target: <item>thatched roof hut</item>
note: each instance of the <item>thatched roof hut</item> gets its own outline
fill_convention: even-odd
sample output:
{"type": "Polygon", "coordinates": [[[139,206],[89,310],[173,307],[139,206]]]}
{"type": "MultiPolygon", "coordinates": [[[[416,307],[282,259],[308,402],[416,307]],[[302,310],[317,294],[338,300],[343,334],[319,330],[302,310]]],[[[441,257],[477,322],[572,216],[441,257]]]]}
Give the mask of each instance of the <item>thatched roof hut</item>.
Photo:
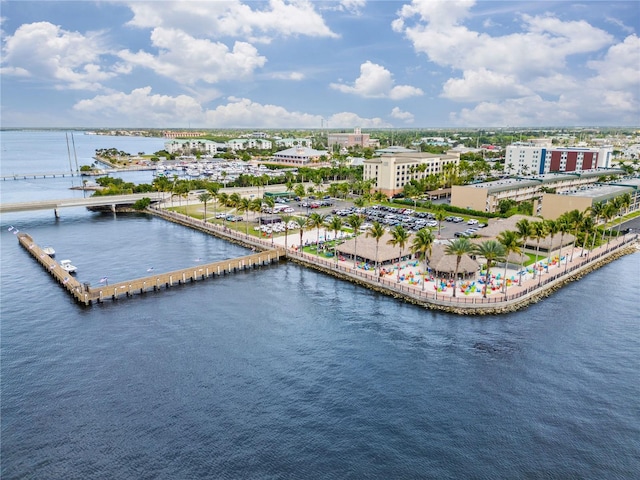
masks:
{"type": "MultiPolygon", "coordinates": [[[[357,237],[357,246],[356,239],[352,238],[346,241],[337,247],[337,250],[340,254],[352,256],[356,254],[365,261],[373,263],[376,261],[376,239],[369,237],[365,234],[362,234],[357,237]]],[[[398,258],[399,250],[399,246],[394,246],[387,243],[393,238],[390,233],[386,232],[384,236],[380,238],[378,245],[378,260],[380,265],[398,258]]],[[[413,235],[408,240],[402,252],[402,256],[409,255],[413,235]]]]}
{"type": "MultiPolygon", "coordinates": [[[[432,252],[429,264],[431,269],[435,271],[437,275],[453,275],[456,270],[457,255],[448,255],[445,253],[446,245],[441,243],[433,244],[432,252]]],[[[461,257],[460,264],[458,268],[458,272],[463,274],[468,273],[475,273],[479,268],[478,262],[466,254],[461,257]]]]}

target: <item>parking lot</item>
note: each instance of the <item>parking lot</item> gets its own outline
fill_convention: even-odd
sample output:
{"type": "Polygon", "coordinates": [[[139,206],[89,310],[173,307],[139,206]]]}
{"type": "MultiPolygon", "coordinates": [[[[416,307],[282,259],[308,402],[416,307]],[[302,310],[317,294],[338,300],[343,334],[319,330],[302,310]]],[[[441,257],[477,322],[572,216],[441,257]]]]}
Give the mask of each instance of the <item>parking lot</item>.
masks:
{"type": "MultiPolygon", "coordinates": [[[[377,205],[359,208],[355,207],[352,202],[333,198],[320,198],[318,199],[302,199],[297,202],[289,202],[288,205],[294,209],[294,214],[309,215],[314,212],[331,216],[336,215],[342,217],[345,223],[348,216],[355,213],[363,215],[365,222],[361,230],[366,230],[373,222],[377,221],[387,228],[391,228],[401,224],[409,233],[414,233],[425,227],[431,228],[436,236],[438,235],[438,222],[432,214],[425,212],[415,212],[411,207],[394,207],[377,205]]],[[[451,215],[441,222],[439,239],[450,239],[459,236],[471,236],[476,232],[466,231],[472,229],[478,230],[487,225],[480,223],[476,220],[464,221],[462,217],[451,215]]]]}

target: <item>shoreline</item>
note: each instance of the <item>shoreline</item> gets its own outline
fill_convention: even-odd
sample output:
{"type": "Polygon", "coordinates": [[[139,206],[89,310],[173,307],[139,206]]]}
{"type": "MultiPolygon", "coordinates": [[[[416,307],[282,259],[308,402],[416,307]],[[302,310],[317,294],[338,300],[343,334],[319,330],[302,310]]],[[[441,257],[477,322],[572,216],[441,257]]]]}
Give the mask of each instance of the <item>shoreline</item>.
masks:
{"type": "MultiPolygon", "coordinates": [[[[315,270],[359,285],[369,289],[428,309],[469,316],[504,314],[517,311],[536,303],[553,294],[569,283],[576,281],[591,272],[626,255],[638,252],[640,244],[637,234],[627,238],[617,239],[609,244],[597,248],[584,256],[577,256],[565,265],[561,272],[549,272],[545,278],[530,279],[517,286],[508,287],[507,293],[493,293],[486,297],[470,297],[433,293],[414,286],[387,280],[360,271],[352,266],[353,261],[341,261],[327,260],[301,252],[295,252],[291,249],[285,252],[285,259],[315,270]]],[[[160,208],[148,208],[147,212],[169,221],[199,230],[225,240],[251,248],[269,249],[274,248],[274,242],[263,240],[213,224],[203,222],[183,214],[168,212],[160,208]]]]}

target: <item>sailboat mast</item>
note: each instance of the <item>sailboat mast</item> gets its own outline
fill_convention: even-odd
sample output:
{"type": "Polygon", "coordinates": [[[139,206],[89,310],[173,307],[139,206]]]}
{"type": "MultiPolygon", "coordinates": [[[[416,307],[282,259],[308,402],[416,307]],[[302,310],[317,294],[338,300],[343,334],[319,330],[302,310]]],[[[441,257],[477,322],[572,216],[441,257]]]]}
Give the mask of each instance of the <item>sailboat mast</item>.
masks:
{"type": "Polygon", "coordinates": [[[73,183],[73,169],[72,165],[70,148],[69,143],[68,133],[66,131],[65,134],[67,147],[69,164],[71,176],[71,179],[72,187],[74,186],[73,183]]]}
{"type": "Polygon", "coordinates": [[[71,134],[72,143],[74,154],[76,170],[76,173],[80,172],[79,171],[77,155],[74,138],[73,131],[71,134]]]}

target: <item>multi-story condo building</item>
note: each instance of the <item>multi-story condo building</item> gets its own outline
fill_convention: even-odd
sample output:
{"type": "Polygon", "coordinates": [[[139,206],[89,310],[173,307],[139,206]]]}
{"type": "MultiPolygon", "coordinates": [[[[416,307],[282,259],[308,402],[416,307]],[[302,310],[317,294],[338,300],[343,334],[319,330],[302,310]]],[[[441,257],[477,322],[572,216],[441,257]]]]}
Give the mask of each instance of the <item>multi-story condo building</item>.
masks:
{"type": "Polygon", "coordinates": [[[385,154],[369,159],[364,160],[363,180],[375,180],[374,188],[388,196],[394,195],[402,191],[405,185],[413,179],[421,179],[433,174],[437,175],[445,172],[446,166],[451,165],[457,167],[460,157],[459,153],[435,154],[411,151],[399,153],[385,154]]]}
{"type": "Polygon", "coordinates": [[[476,184],[452,187],[451,205],[458,207],[493,213],[497,211],[501,200],[512,200],[516,202],[529,201],[534,201],[534,214],[538,214],[539,200],[542,196],[542,192],[552,190],[559,194],[572,191],[595,184],[603,175],[622,174],[623,170],[596,170],[568,173],[553,173],[523,178],[508,178],[495,181],[476,184]]]}
{"type": "Polygon", "coordinates": [[[220,143],[208,140],[173,140],[164,143],[164,148],[167,152],[188,155],[194,150],[208,154],[213,156],[217,153],[226,151],[228,146],[224,143],[220,143]]]}
{"type": "Polygon", "coordinates": [[[290,148],[299,146],[306,147],[310,147],[312,144],[312,140],[309,138],[281,138],[275,140],[276,146],[290,148]]]}
{"type": "Polygon", "coordinates": [[[598,148],[576,147],[553,147],[550,143],[538,142],[529,142],[525,143],[517,143],[507,146],[505,154],[505,173],[512,175],[537,175],[555,172],[576,172],[590,170],[598,168],[610,168],[613,151],[613,146],[603,146],[598,148]]]}
{"type": "Polygon", "coordinates": [[[252,149],[269,150],[272,148],[272,143],[271,141],[258,138],[241,138],[237,139],[233,139],[226,142],[228,149],[233,151],[240,150],[252,149]]]}
{"type": "Polygon", "coordinates": [[[163,136],[166,138],[196,138],[205,136],[205,132],[187,131],[163,131],[163,136]]]}

